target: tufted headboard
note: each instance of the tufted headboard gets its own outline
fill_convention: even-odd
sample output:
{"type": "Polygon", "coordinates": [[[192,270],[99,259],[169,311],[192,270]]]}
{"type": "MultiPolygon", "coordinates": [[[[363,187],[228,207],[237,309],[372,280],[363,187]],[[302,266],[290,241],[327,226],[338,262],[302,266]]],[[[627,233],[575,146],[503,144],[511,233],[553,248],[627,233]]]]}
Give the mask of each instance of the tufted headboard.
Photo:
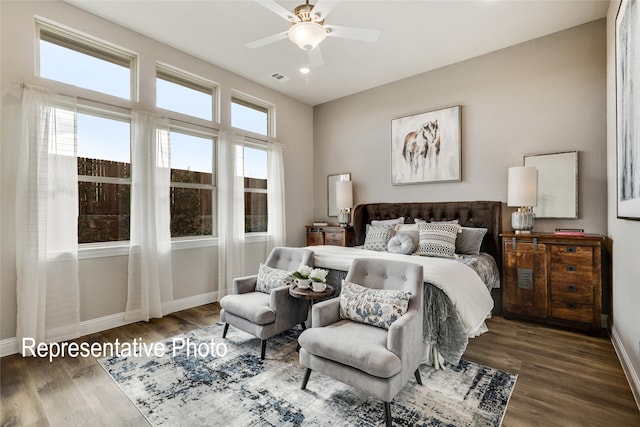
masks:
{"type": "Polygon", "coordinates": [[[423,219],[429,221],[440,221],[457,219],[462,226],[471,227],[483,227],[488,229],[482,244],[481,251],[493,255],[501,271],[501,242],[500,237],[502,222],[502,203],[498,201],[464,201],[462,202],[422,202],[400,203],[376,203],[362,204],[355,207],[353,217],[356,245],[364,245],[366,226],[373,220],[383,220],[404,217],[405,223],[414,223],[414,218],[423,219]]]}

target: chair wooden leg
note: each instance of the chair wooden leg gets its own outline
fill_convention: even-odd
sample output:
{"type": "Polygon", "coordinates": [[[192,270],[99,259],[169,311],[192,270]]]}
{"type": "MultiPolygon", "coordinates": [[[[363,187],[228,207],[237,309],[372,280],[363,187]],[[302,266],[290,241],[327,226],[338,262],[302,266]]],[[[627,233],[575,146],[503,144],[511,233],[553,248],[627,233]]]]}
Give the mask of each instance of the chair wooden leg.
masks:
{"type": "Polygon", "coordinates": [[[226,338],[227,333],[229,328],[229,324],[227,323],[225,323],[225,324],[222,337],[225,338],[226,338]]]}
{"type": "Polygon", "coordinates": [[[266,347],[266,340],[261,340],[261,360],[263,360],[265,359],[266,347]]]}
{"type": "Polygon", "coordinates": [[[301,388],[302,390],[306,389],[306,386],[308,382],[310,375],[312,371],[310,368],[307,368],[307,369],[304,376],[303,381],[301,388]]]}
{"type": "Polygon", "coordinates": [[[422,382],[420,374],[419,369],[416,369],[416,371],[414,373],[415,378],[418,385],[423,385],[422,382]]]}
{"type": "Polygon", "coordinates": [[[392,422],[391,413],[390,402],[384,402],[385,414],[385,423],[386,427],[392,427],[392,422]]]}

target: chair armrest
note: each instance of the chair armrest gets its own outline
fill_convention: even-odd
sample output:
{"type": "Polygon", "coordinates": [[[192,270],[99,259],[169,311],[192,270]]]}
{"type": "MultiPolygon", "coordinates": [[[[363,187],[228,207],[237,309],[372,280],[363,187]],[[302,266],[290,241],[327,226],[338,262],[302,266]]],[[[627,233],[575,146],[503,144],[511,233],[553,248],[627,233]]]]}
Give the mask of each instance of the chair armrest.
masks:
{"type": "Polygon", "coordinates": [[[283,307],[291,303],[294,298],[289,294],[289,290],[293,285],[285,285],[277,288],[272,289],[270,295],[270,307],[278,312],[278,307],[283,307]]]}
{"type": "Polygon", "coordinates": [[[242,294],[251,292],[255,291],[255,287],[257,282],[257,275],[251,275],[253,276],[248,276],[236,278],[233,279],[232,290],[232,294],[242,294]]]}
{"type": "Polygon", "coordinates": [[[339,296],[314,304],[312,310],[312,327],[322,327],[336,322],[340,320],[339,296]]]}
{"type": "Polygon", "coordinates": [[[406,358],[409,355],[415,355],[416,358],[421,358],[423,345],[423,320],[418,311],[414,309],[408,311],[391,325],[388,332],[387,341],[387,348],[402,359],[406,358]]]}

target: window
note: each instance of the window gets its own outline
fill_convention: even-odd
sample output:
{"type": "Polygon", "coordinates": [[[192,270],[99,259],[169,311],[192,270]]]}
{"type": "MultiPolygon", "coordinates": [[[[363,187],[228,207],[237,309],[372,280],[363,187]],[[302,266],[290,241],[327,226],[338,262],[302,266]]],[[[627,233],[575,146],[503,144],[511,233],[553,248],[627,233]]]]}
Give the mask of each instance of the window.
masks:
{"type": "Polygon", "coordinates": [[[85,243],[130,240],[130,191],[131,187],[130,138],[130,122],[118,117],[110,116],[106,113],[99,115],[79,112],[77,116],[78,172],[79,199],[78,242],[85,243]]]}
{"type": "Polygon", "coordinates": [[[214,141],[211,136],[200,135],[172,130],[170,134],[171,148],[171,178],[170,199],[171,221],[171,236],[176,237],[214,235],[213,211],[214,189],[213,165],[214,141]]]}
{"type": "Polygon", "coordinates": [[[245,210],[245,233],[263,232],[267,232],[268,211],[267,206],[267,151],[261,148],[244,146],[244,178],[245,196],[244,200],[245,210]]]}
{"type": "Polygon", "coordinates": [[[58,81],[130,100],[132,92],[132,70],[134,62],[134,55],[112,47],[51,27],[41,24],[39,28],[39,76],[45,78],[58,81]]]}
{"type": "Polygon", "coordinates": [[[271,136],[270,125],[272,107],[261,103],[248,97],[239,95],[233,95],[231,103],[231,123],[232,127],[248,131],[267,136],[271,136]]]}
{"type": "Polygon", "coordinates": [[[207,120],[212,121],[214,117],[214,95],[216,87],[213,83],[207,82],[200,78],[162,65],[157,65],[156,70],[156,106],[160,108],[207,120]]]}

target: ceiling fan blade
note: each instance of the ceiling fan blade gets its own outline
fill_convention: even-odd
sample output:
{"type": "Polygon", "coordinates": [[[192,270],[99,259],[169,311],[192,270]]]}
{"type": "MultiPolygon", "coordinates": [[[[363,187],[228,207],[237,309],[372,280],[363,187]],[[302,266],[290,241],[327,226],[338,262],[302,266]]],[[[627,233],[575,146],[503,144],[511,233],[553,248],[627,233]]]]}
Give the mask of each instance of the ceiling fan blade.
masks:
{"type": "Polygon", "coordinates": [[[288,31],[276,34],[260,39],[245,44],[246,47],[253,49],[261,47],[287,38],[288,31]]]}
{"type": "Polygon", "coordinates": [[[333,9],[340,1],[334,0],[319,0],[312,10],[312,14],[315,21],[321,21],[325,19],[333,9]]]}
{"type": "Polygon", "coordinates": [[[375,42],[378,38],[381,32],[378,30],[363,28],[342,26],[332,25],[325,25],[324,27],[331,31],[327,31],[327,36],[343,38],[369,42],[375,42]]]}
{"type": "Polygon", "coordinates": [[[317,46],[313,49],[308,51],[308,55],[309,65],[310,68],[316,68],[322,66],[324,63],[323,57],[319,46],[317,46]]]}
{"type": "Polygon", "coordinates": [[[259,4],[269,10],[285,19],[290,22],[299,22],[299,18],[291,12],[279,4],[274,0],[254,0],[259,4]]]}

